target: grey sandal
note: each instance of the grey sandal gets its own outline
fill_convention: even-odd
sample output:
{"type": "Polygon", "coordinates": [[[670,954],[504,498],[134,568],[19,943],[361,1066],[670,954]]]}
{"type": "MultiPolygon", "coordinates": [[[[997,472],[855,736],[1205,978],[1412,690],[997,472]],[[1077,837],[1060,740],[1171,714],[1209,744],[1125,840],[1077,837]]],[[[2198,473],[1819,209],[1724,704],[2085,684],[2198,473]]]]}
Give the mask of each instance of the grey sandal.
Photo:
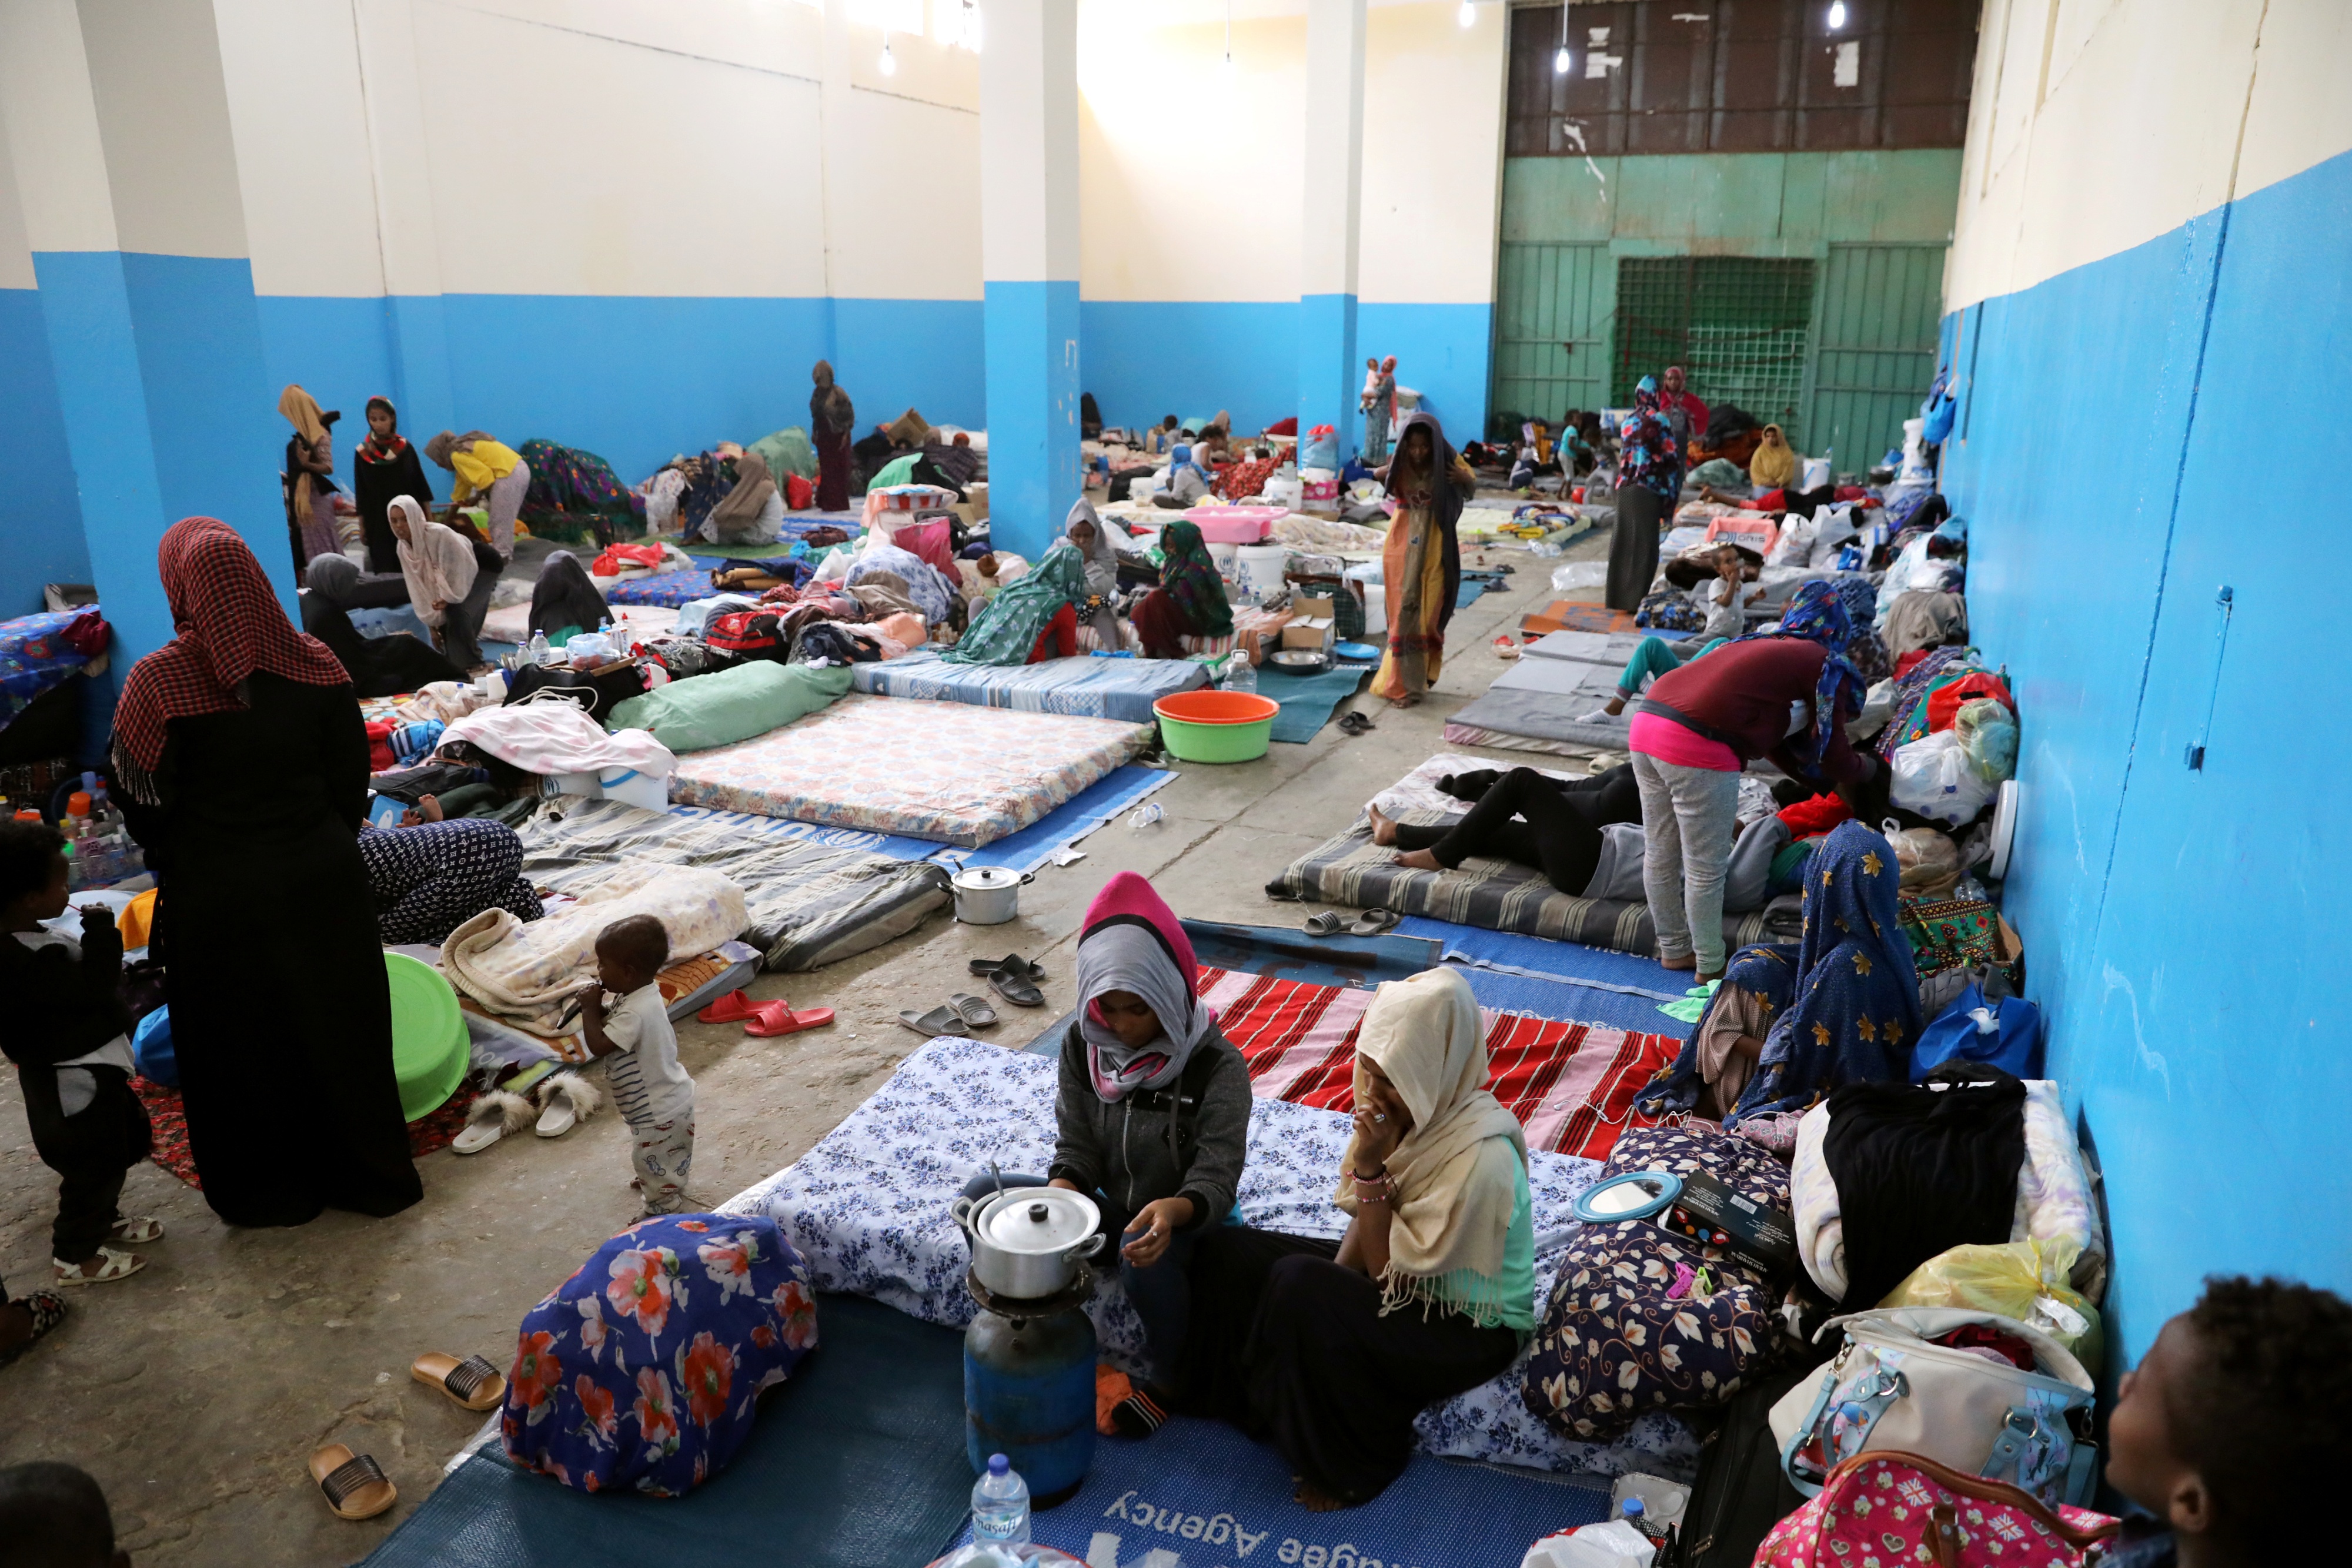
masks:
{"type": "Polygon", "coordinates": [[[927,1012],[919,1014],[912,1009],[902,1009],[897,1014],[903,1025],[928,1038],[968,1035],[969,1030],[961,1013],[953,1006],[943,1004],[927,1012]]]}
{"type": "Polygon", "coordinates": [[[1374,908],[1366,911],[1347,927],[1347,934],[1355,936],[1368,936],[1381,935],[1393,928],[1402,917],[1396,912],[1383,908],[1374,908]]]}
{"type": "Polygon", "coordinates": [[[982,1029],[992,1026],[999,1021],[999,1014],[984,998],[970,994],[957,993],[950,996],[949,1003],[960,1016],[962,1022],[971,1029],[982,1029]]]}
{"type": "Polygon", "coordinates": [[[1324,912],[1309,916],[1301,928],[1311,936],[1327,937],[1340,934],[1348,928],[1351,917],[1336,912],[1324,912]]]}

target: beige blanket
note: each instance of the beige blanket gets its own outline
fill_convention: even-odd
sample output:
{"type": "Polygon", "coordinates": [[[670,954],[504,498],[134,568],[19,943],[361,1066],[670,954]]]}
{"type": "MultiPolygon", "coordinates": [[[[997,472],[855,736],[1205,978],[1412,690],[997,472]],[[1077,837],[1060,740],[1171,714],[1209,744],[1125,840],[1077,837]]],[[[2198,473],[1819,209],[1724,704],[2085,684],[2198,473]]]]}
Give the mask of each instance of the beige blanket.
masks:
{"type": "Polygon", "coordinates": [[[602,884],[581,894],[580,903],[555,910],[528,925],[503,909],[490,909],[457,926],[442,946],[442,970],[461,994],[477,999],[487,1010],[542,1034],[561,1033],[579,993],[595,977],[594,942],[604,926],[635,915],[652,915],[668,935],[671,963],[703,954],[739,936],[750,924],[743,890],[716,871],[638,861],[622,862],[602,884]]]}

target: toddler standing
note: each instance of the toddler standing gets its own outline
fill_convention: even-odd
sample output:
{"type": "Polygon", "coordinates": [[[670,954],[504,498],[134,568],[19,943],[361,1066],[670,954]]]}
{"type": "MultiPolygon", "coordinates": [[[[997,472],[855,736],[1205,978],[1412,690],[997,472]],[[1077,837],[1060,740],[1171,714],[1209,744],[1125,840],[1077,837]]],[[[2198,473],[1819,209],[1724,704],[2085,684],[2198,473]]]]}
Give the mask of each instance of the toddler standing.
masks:
{"type": "Polygon", "coordinates": [[[79,942],[50,931],[42,923],[63,915],[68,904],[68,865],[60,834],[42,822],[0,821],[0,921],[12,939],[0,942],[0,1052],[17,1066],[34,1148],[61,1179],[51,1249],[57,1284],[77,1285],[121,1280],[145,1267],[145,1258],[101,1245],[110,1235],[135,1243],[158,1239],[163,1228],[152,1219],[126,1219],[117,1208],[126,1172],[150,1153],[151,1129],[145,1111],[128,1084],[132,1065],[128,1011],[119,995],[122,945],[112,911],[99,904],[81,909],[79,942]]]}
{"type": "Polygon", "coordinates": [[[642,914],[609,925],[599,935],[595,948],[600,980],[583,993],[583,1038],[593,1057],[607,1058],[608,1088],[633,1136],[632,1156],[644,1202],[643,1218],[685,1211],[690,1207],[684,1188],[690,1170],[694,1136],[693,1082],[677,1060],[676,1036],[656,982],[668,957],[667,936],[657,919],[642,914]],[[606,992],[618,998],[607,1004],[606,992]]]}

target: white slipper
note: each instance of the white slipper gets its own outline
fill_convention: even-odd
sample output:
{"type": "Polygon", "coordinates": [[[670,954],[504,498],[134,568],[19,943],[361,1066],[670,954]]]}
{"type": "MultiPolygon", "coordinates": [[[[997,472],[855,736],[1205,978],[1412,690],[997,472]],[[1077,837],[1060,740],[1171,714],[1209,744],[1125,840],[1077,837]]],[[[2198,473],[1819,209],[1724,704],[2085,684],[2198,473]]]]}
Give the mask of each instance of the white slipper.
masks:
{"type": "Polygon", "coordinates": [[[478,1097],[468,1110],[466,1125],[452,1141],[451,1147],[461,1155],[482,1152],[508,1134],[518,1133],[531,1122],[534,1107],[521,1096],[502,1091],[492,1091],[478,1097]]]}
{"type": "Polygon", "coordinates": [[[577,1124],[592,1117],[603,1105],[603,1097],[594,1086],[575,1072],[562,1072],[551,1077],[541,1084],[535,1093],[542,1109],[535,1127],[537,1135],[546,1138],[560,1137],[572,1130],[577,1124]]]}
{"type": "Polygon", "coordinates": [[[87,1271],[89,1265],[71,1266],[53,1258],[54,1283],[60,1288],[113,1281],[127,1278],[143,1269],[148,1261],[144,1257],[101,1246],[94,1260],[100,1265],[95,1271],[87,1271]]]}
{"type": "Polygon", "coordinates": [[[119,1217],[109,1230],[116,1239],[131,1244],[145,1244],[162,1239],[164,1234],[164,1228],[159,1220],[150,1218],[119,1217]]]}

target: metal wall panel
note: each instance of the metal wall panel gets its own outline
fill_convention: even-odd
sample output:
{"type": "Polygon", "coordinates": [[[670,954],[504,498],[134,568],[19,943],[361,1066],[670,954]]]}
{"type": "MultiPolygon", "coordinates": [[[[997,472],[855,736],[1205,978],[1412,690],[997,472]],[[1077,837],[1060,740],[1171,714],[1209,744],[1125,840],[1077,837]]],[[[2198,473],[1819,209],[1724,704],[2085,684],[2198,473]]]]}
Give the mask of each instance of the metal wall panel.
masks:
{"type": "Polygon", "coordinates": [[[1836,468],[1860,473],[1901,442],[1903,420],[1914,416],[1936,370],[1945,246],[1832,245],[1823,266],[1816,318],[1810,393],[1804,424],[1809,450],[1833,452],[1836,468]]]}
{"type": "Polygon", "coordinates": [[[1614,308],[1615,272],[1606,244],[1507,243],[1500,246],[1493,387],[1488,404],[1496,423],[1516,426],[1520,416],[1540,415],[1556,425],[1569,409],[1593,410],[1604,404],[1609,378],[1609,322],[1614,308]]]}

